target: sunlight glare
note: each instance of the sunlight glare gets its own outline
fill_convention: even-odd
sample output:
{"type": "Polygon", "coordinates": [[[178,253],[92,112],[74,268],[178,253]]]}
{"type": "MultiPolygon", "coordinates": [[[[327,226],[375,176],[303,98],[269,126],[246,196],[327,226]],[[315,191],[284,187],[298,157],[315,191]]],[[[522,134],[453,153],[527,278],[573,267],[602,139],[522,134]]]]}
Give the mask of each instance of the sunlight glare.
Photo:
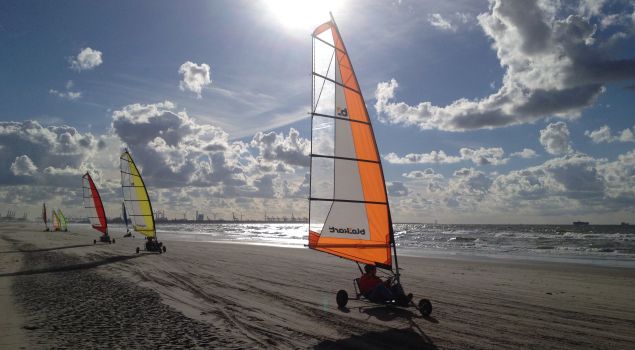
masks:
{"type": "Polygon", "coordinates": [[[286,27],[290,29],[311,28],[329,20],[329,11],[334,12],[341,8],[344,1],[342,0],[264,0],[267,6],[274,16],[278,18],[286,27]]]}

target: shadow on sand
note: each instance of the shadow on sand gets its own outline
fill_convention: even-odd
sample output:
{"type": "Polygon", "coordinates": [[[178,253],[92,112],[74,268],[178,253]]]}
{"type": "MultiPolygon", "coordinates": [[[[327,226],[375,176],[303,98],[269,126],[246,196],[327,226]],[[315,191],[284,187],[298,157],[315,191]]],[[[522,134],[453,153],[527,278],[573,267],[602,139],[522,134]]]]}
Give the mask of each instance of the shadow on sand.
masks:
{"type": "Polygon", "coordinates": [[[329,340],[323,341],[316,345],[314,349],[324,350],[329,349],[367,349],[371,348],[376,349],[418,349],[431,350],[437,348],[427,336],[422,332],[420,333],[411,328],[404,329],[392,329],[384,331],[375,331],[369,332],[359,335],[354,335],[348,338],[333,341],[329,340]]]}
{"type": "Polygon", "coordinates": [[[56,266],[44,268],[0,274],[0,278],[1,277],[28,275],[47,273],[60,272],[78,270],[88,269],[93,268],[100,266],[128,260],[138,258],[145,255],[138,255],[134,255],[124,256],[115,256],[104,258],[100,260],[82,263],[66,265],[62,266],[56,266]]]}
{"type": "Polygon", "coordinates": [[[0,251],[0,254],[7,253],[29,253],[42,252],[58,250],[74,248],[85,247],[93,246],[93,244],[84,244],[82,245],[75,245],[56,247],[51,248],[33,249],[21,249],[9,251],[0,251]]]}

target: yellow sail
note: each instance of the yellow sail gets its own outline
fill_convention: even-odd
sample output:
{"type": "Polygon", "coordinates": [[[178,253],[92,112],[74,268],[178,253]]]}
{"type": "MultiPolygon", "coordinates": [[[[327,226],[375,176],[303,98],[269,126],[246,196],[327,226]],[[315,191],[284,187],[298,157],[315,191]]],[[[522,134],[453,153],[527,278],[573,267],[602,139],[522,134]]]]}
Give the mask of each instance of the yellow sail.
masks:
{"type": "Polygon", "coordinates": [[[134,230],[148,237],[156,237],[156,231],[152,207],[145,184],[137,167],[127,149],[121,154],[120,161],[121,181],[126,209],[134,230]]]}

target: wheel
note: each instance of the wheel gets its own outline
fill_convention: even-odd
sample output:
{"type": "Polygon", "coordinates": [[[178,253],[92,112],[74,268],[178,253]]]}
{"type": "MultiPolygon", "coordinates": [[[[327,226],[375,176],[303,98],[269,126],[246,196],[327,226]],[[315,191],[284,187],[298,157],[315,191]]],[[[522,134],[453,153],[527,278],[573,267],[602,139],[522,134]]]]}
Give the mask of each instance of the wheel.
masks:
{"type": "Polygon", "coordinates": [[[115,239],[112,239],[112,243],[115,244],[115,239]]]}
{"type": "Polygon", "coordinates": [[[432,306],[431,302],[427,299],[421,299],[418,304],[418,308],[421,313],[423,317],[427,317],[431,314],[432,310],[432,306]]]}
{"type": "Polygon", "coordinates": [[[136,253],[138,254],[140,250],[138,246],[136,249],[136,253]]]}
{"type": "Polygon", "coordinates": [[[164,246],[163,245],[162,249],[165,254],[166,251],[166,247],[164,246]]]}
{"type": "Polygon", "coordinates": [[[94,246],[96,244],[96,240],[94,240],[93,242],[94,246]]]}
{"type": "Polygon", "coordinates": [[[339,290],[337,293],[336,297],[336,301],[339,308],[343,308],[347,305],[348,299],[348,293],[344,290],[339,290]]]}

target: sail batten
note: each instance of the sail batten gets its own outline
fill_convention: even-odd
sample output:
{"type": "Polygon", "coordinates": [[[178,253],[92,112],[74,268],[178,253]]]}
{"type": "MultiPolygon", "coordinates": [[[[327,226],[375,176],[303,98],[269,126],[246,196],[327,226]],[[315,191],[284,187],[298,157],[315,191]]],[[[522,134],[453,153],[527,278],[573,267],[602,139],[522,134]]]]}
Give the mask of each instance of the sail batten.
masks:
{"type": "Polygon", "coordinates": [[[392,223],[381,162],[367,109],[349,57],[334,20],[318,26],[313,33],[313,66],[312,75],[313,85],[311,119],[311,159],[309,207],[310,222],[309,229],[309,247],[344,258],[385,268],[392,268],[391,245],[393,241],[392,223]]]}
{"type": "Polygon", "coordinates": [[[120,155],[120,162],[121,182],[124,200],[124,213],[130,220],[134,230],[148,237],[156,237],[156,231],[153,212],[150,199],[145,184],[137,167],[127,149],[120,155]]]}

